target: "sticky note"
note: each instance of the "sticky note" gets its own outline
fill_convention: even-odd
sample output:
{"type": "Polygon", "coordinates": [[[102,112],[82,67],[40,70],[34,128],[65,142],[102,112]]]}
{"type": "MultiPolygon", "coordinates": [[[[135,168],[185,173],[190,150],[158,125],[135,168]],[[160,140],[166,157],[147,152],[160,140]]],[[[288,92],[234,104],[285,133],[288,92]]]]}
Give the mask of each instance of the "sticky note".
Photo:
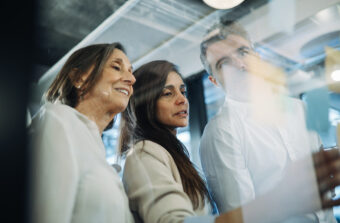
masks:
{"type": "Polygon", "coordinates": [[[309,130],[313,130],[319,132],[327,132],[329,128],[330,123],[329,122],[329,95],[327,87],[321,87],[323,88],[319,88],[311,90],[307,92],[306,92],[304,96],[307,107],[306,112],[306,117],[307,127],[309,130]]]}

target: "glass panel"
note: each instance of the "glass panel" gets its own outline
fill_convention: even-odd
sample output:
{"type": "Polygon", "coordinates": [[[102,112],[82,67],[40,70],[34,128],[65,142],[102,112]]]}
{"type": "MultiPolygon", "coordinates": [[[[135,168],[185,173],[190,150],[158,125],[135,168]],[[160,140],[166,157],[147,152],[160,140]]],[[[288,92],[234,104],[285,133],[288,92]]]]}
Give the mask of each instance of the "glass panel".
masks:
{"type": "Polygon", "coordinates": [[[120,119],[121,115],[119,113],[116,117],[115,123],[114,124],[112,128],[108,130],[103,132],[102,137],[104,145],[106,149],[106,158],[107,160],[111,165],[118,162],[119,163],[120,162],[119,158],[118,147],[119,127],[120,123],[120,119]]]}
{"type": "Polygon", "coordinates": [[[191,141],[190,143],[191,139],[190,130],[188,129],[190,129],[189,125],[186,127],[182,128],[178,128],[177,131],[177,136],[180,141],[185,145],[190,155],[190,158],[192,158],[191,145],[191,141]]]}
{"type": "Polygon", "coordinates": [[[205,73],[202,78],[203,79],[204,95],[204,100],[206,105],[207,115],[208,121],[217,113],[220,107],[223,103],[225,95],[224,91],[222,89],[215,86],[212,83],[208,78],[208,74],[206,73],[205,73]]]}

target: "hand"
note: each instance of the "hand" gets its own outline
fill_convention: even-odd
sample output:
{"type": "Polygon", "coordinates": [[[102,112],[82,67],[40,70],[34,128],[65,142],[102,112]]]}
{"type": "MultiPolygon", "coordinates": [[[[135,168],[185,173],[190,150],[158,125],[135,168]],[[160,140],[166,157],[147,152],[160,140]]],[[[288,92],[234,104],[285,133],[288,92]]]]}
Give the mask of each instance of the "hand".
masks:
{"type": "Polygon", "coordinates": [[[322,208],[329,208],[335,206],[340,205],[340,198],[333,200],[329,195],[331,190],[335,188],[336,186],[340,185],[340,152],[337,148],[325,151],[321,151],[313,155],[314,166],[317,179],[322,208]]]}

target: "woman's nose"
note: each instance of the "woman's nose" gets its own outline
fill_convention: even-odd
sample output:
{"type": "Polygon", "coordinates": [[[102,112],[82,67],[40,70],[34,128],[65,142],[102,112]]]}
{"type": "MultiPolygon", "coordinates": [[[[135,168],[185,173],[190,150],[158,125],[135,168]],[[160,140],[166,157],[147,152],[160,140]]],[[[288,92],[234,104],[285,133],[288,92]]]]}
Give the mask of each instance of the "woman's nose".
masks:
{"type": "Polygon", "coordinates": [[[126,71],[124,77],[124,82],[129,83],[131,85],[133,85],[136,81],[136,80],[132,72],[130,71],[126,71]]]}
{"type": "Polygon", "coordinates": [[[179,104],[177,105],[182,104],[186,104],[188,102],[186,96],[181,92],[180,91],[179,95],[176,100],[176,104],[179,104]]]}

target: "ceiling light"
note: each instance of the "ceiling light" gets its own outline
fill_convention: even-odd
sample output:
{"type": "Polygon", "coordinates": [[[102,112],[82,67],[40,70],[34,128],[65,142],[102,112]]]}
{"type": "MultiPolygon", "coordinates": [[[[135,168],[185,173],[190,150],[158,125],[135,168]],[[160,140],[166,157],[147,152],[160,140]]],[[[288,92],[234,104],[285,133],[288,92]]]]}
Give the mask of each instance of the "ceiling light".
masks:
{"type": "Polygon", "coordinates": [[[340,70],[336,70],[332,72],[331,77],[334,81],[340,81],[340,70]]]}
{"type": "Polygon", "coordinates": [[[332,20],[332,11],[333,13],[332,9],[334,8],[329,8],[325,9],[317,13],[315,16],[318,20],[318,21],[326,23],[325,22],[333,21],[332,20]]]}
{"type": "Polygon", "coordinates": [[[229,9],[234,7],[242,3],[245,0],[203,0],[203,2],[204,2],[211,7],[218,9],[229,9]]]}

